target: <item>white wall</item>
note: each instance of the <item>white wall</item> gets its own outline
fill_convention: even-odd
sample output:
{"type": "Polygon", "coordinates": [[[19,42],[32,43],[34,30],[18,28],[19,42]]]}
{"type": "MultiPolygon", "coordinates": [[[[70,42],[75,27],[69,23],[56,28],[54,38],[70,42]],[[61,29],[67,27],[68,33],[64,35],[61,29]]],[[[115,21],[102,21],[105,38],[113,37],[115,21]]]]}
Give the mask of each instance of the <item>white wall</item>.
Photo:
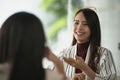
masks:
{"type": "Polygon", "coordinates": [[[40,9],[40,2],[43,0],[0,0],[0,28],[3,22],[4,22],[6,18],[10,16],[12,14],[19,11],[27,11],[33,13],[39,17],[40,17],[41,20],[42,18],[43,23],[48,20],[45,18],[46,13],[45,15],[45,12],[40,9]]]}

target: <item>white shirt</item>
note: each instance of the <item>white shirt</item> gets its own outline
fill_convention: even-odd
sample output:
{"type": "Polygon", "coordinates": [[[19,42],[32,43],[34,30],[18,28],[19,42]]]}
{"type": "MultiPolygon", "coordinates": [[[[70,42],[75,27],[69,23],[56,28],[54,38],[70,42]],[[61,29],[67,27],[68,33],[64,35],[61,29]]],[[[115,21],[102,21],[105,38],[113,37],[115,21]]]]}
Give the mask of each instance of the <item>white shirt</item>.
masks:
{"type": "MultiPolygon", "coordinates": [[[[99,65],[97,67],[99,74],[96,73],[95,79],[93,80],[117,80],[117,75],[116,77],[117,74],[115,65],[113,59],[111,52],[107,49],[102,47],[98,48],[100,49],[100,55],[101,53],[100,62],[96,65],[99,65]]],[[[71,66],[65,62],[64,61],[65,60],[62,60],[62,57],[70,57],[75,59],[76,52],[77,48],[77,45],[73,45],[75,46],[71,46],[70,48],[64,49],[62,52],[61,51],[59,56],[62,61],[63,61],[64,68],[65,72],[66,72],[66,76],[70,78],[68,79],[72,79],[73,75],[74,77],[75,72],[75,68],[71,66]]],[[[86,64],[88,64],[88,62],[90,55],[90,49],[89,51],[90,47],[89,45],[88,49],[85,61],[86,64]]],[[[89,78],[90,77],[86,76],[85,80],[89,80],[89,78]]],[[[55,66],[51,67],[51,69],[55,68],[53,67],[55,66]]]]}

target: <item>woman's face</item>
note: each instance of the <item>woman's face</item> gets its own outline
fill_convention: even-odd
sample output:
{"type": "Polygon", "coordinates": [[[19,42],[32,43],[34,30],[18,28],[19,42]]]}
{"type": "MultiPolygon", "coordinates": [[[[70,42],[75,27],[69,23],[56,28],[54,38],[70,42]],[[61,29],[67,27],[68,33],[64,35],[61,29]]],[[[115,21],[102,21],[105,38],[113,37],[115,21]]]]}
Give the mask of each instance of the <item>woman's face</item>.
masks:
{"type": "Polygon", "coordinates": [[[79,12],[75,17],[74,22],[73,34],[74,36],[77,41],[77,43],[83,44],[82,43],[88,42],[91,34],[90,28],[89,28],[86,20],[83,14],[83,12],[79,12]]]}

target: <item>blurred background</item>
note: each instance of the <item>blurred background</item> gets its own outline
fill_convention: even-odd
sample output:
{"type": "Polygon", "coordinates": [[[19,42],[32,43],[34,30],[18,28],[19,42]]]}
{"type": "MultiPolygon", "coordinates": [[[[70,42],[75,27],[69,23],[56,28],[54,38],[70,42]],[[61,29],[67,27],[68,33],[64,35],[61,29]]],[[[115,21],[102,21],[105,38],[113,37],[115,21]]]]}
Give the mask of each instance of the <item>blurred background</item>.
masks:
{"type": "Polygon", "coordinates": [[[115,63],[117,70],[118,80],[120,80],[120,36],[120,9],[119,4],[120,6],[120,0],[0,0],[0,27],[2,24],[6,19],[8,17],[12,14],[19,11],[27,11],[33,13],[39,17],[42,20],[46,34],[47,40],[48,41],[47,45],[50,46],[50,47],[55,54],[58,55],[61,50],[71,45],[72,33],[72,28],[73,18],[76,11],[80,8],[88,7],[94,9],[97,13],[99,17],[101,26],[102,36],[102,46],[107,48],[111,50],[115,63]]]}

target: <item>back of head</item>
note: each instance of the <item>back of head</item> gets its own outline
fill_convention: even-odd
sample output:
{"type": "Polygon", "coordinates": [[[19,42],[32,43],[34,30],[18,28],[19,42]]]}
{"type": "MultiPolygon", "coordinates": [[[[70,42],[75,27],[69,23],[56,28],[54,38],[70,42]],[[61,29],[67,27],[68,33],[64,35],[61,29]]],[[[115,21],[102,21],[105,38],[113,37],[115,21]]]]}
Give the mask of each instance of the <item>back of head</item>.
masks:
{"type": "Polygon", "coordinates": [[[15,14],[14,14],[7,19],[2,26],[1,30],[0,43],[0,62],[12,62],[13,64],[11,72],[10,80],[44,80],[44,71],[42,67],[42,59],[44,56],[44,45],[46,40],[45,37],[43,27],[41,22],[37,17],[30,13],[24,12],[19,12],[15,14]]]}

